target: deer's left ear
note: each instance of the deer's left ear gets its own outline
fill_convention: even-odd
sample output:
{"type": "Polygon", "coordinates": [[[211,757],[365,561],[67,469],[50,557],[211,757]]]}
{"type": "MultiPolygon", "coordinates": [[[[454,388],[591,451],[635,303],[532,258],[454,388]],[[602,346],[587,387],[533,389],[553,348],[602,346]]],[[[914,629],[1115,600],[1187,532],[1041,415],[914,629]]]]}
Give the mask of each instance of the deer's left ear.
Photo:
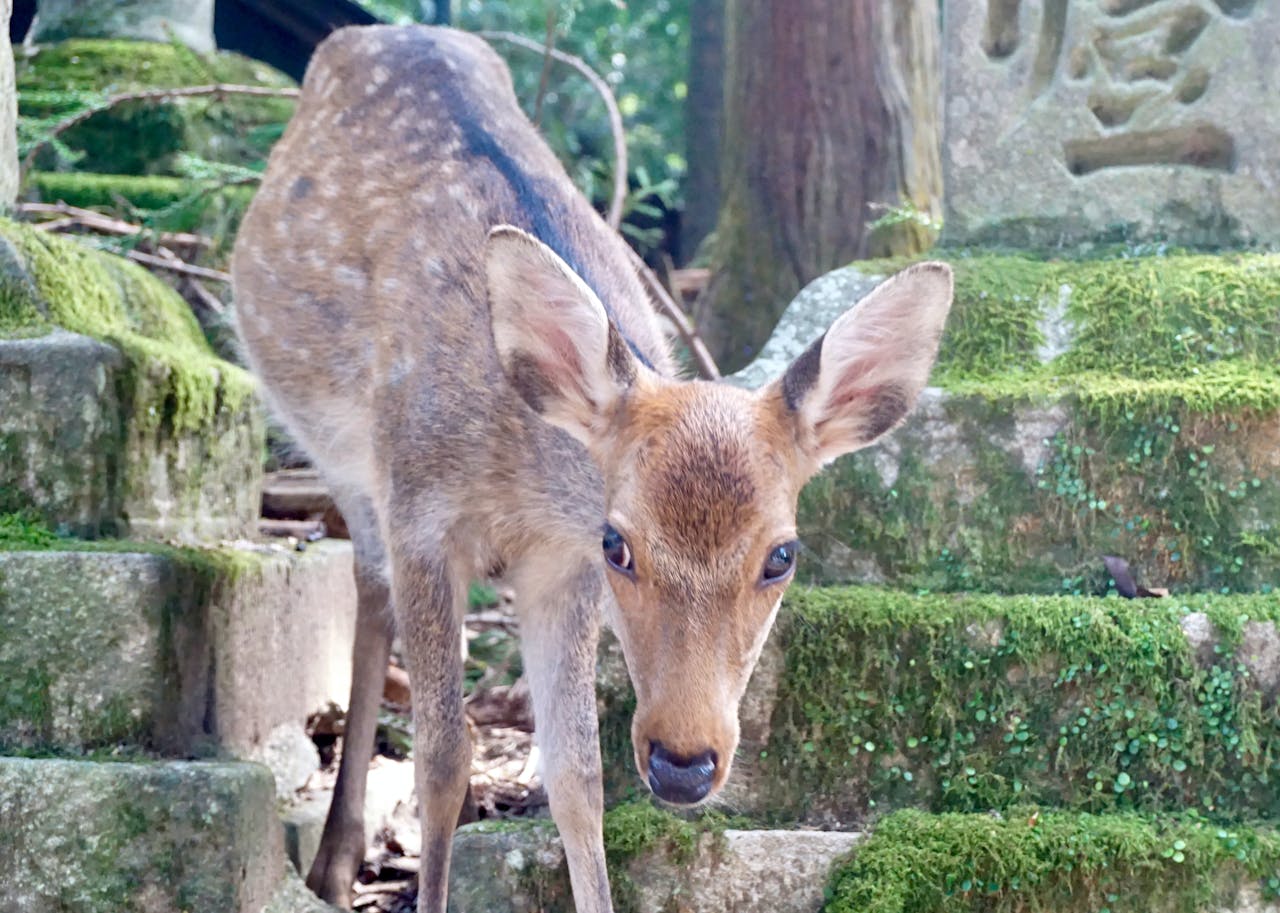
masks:
{"type": "Polygon", "coordinates": [[[762,392],[779,400],[784,421],[793,423],[799,448],[815,470],[841,455],[871,444],[904,420],[927,382],[954,293],[951,267],[939,262],[925,262],[913,266],[886,281],[834,322],[830,329],[793,362],[784,374],[762,392]]]}
{"type": "Polygon", "coordinates": [[[502,366],[514,390],[545,420],[564,429],[591,449],[602,441],[617,405],[643,369],[593,291],[558,255],[531,235],[511,226],[498,226],[488,236],[485,261],[493,339],[502,366]]]}

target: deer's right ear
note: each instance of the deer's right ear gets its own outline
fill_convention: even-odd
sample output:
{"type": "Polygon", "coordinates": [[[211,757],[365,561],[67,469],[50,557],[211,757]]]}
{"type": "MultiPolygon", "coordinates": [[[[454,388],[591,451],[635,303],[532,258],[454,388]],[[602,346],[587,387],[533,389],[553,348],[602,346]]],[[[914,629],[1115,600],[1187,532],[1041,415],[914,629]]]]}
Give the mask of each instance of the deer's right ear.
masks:
{"type": "Polygon", "coordinates": [[[554,251],[528,233],[510,226],[498,226],[489,233],[485,260],[493,339],[502,366],[511,385],[534,411],[592,449],[602,438],[621,398],[634,382],[640,366],[594,292],[554,251]]]}

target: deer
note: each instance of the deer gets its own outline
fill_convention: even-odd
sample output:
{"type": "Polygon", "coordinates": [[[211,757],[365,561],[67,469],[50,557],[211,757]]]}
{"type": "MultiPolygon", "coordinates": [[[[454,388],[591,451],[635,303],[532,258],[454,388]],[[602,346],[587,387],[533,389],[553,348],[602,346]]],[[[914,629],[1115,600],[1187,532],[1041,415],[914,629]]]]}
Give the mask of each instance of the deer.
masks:
{"type": "Polygon", "coordinates": [[[348,907],[364,848],[362,805],[380,698],[394,635],[411,681],[415,776],[422,832],[418,911],[445,912],[452,836],[468,791],[471,750],[464,714],[460,641],[468,582],[500,567],[512,585],[549,809],[562,839],[577,913],[612,911],[602,834],[603,794],[595,692],[596,648],[603,622],[617,634],[637,701],[631,731],[637,775],[664,803],[693,807],[715,795],[729,777],[739,736],[738,706],[797,565],[797,497],[806,480],[837,456],[871,444],[902,422],[928,379],[952,296],[952,273],[940,262],[912,265],[855,303],[778,378],[758,391],[681,377],[661,323],[620,238],[591,207],[520,108],[504,61],[480,38],[446,28],[373,26],[337,30],[319,46],[307,70],[295,114],[274,150],[235,244],[232,267],[238,335],[266,403],[320,468],[351,531],[358,607],[345,748],[319,851],[306,882],[323,899],[348,907]]]}

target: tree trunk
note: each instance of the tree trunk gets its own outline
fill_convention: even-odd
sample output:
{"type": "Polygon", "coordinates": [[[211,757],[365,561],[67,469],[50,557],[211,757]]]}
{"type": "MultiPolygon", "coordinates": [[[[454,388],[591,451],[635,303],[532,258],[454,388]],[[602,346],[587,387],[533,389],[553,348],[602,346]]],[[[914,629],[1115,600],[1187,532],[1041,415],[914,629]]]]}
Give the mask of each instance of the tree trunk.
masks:
{"type": "Polygon", "coordinates": [[[787,303],[806,282],[862,256],[917,253],[932,242],[941,197],[939,37],[937,0],[727,0],[725,121],[721,208],[713,254],[714,275],[698,317],[721,366],[730,370],[749,361],[769,334],[787,303]],[[879,218],[883,227],[868,229],[879,218]]]}
{"type": "Polygon", "coordinates": [[[54,42],[71,38],[119,38],[167,42],[173,37],[200,53],[215,49],[213,32],[214,0],[38,0],[35,41],[54,42]]]}
{"type": "Polygon", "coordinates": [[[688,91],[685,104],[685,130],[687,170],[684,189],[685,203],[681,221],[680,255],[683,262],[688,262],[706,237],[714,230],[720,206],[720,169],[721,143],[724,120],[724,50],[725,0],[691,0],[688,91]]]}
{"type": "Polygon", "coordinates": [[[18,169],[16,129],[17,111],[14,59],[11,44],[7,39],[12,8],[12,0],[0,0],[0,27],[5,38],[0,44],[0,211],[7,211],[11,209],[16,199],[18,188],[18,169]]]}

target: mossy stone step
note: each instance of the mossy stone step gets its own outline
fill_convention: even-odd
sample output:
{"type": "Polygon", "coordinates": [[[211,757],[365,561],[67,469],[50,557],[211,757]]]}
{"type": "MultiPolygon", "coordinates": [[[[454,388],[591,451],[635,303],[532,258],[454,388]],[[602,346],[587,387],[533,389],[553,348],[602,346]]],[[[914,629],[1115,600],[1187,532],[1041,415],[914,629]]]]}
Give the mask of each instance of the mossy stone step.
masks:
{"type": "Polygon", "coordinates": [[[9,913],[31,913],[48,910],[75,910],[81,913],[169,913],[186,910],[208,913],[263,913],[264,909],[295,912],[330,910],[299,888],[284,858],[271,773],[259,764],[164,762],[143,764],[82,762],[0,757],[0,908],[9,913]]]}
{"type": "Polygon", "coordinates": [[[269,758],[285,735],[330,701],[345,704],[349,689],[355,606],[350,544],[326,539],[301,553],[279,547],[198,550],[110,543],[133,551],[0,551],[0,752],[157,752],[171,756],[200,756],[223,751],[240,757],[269,758]]]}
{"type": "Polygon", "coordinates": [[[31,510],[62,531],[89,536],[106,534],[205,541],[250,533],[257,519],[264,425],[253,399],[253,383],[244,371],[216,357],[186,303],[173,290],[136,265],[69,239],[0,219],[0,449],[0,511],[31,510]]]}
{"type": "MultiPolygon", "coordinates": [[[[688,822],[642,804],[629,804],[606,813],[605,836],[615,907],[621,913],[658,910],[704,913],[950,913],[975,909],[1155,913],[1213,910],[1223,913],[1275,913],[1280,910],[1280,834],[1274,828],[1225,827],[1192,818],[1155,818],[1136,815],[1088,815],[1023,805],[1013,814],[933,815],[904,811],[879,822],[869,833],[740,829],[717,814],[688,822]]],[[[572,913],[562,846],[551,824],[544,822],[467,825],[454,838],[450,909],[464,913],[572,913]]]]}
{"type": "MultiPolygon", "coordinates": [[[[1149,585],[1212,590],[1261,590],[1280,581],[1280,255],[1155,256],[1069,262],[968,251],[942,251],[956,272],[956,299],[930,389],[907,425],[879,445],[841,460],[806,488],[799,509],[810,580],[829,582],[882,582],[935,589],[1017,592],[1102,592],[1108,581],[1099,557],[1111,553],[1128,559],[1149,585]]],[[[742,385],[758,386],[776,375],[846,307],[907,262],[881,261],[838,270],[813,282],[793,302],[757,361],[733,378],[742,385]]]]}
{"type": "MultiPolygon", "coordinates": [[[[1091,812],[1196,810],[1210,820],[1280,819],[1280,594],[1152,599],[919,595],[871,588],[796,588],[788,594],[740,710],[742,742],[724,797],[726,807],[773,823],[855,827],[892,809],[911,807],[934,811],[983,811],[1034,802],[1091,812]]],[[[601,739],[608,789],[615,798],[642,791],[632,760],[630,725],[634,702],[617,646],[605,644],[600,683],[601,739]]]]}

